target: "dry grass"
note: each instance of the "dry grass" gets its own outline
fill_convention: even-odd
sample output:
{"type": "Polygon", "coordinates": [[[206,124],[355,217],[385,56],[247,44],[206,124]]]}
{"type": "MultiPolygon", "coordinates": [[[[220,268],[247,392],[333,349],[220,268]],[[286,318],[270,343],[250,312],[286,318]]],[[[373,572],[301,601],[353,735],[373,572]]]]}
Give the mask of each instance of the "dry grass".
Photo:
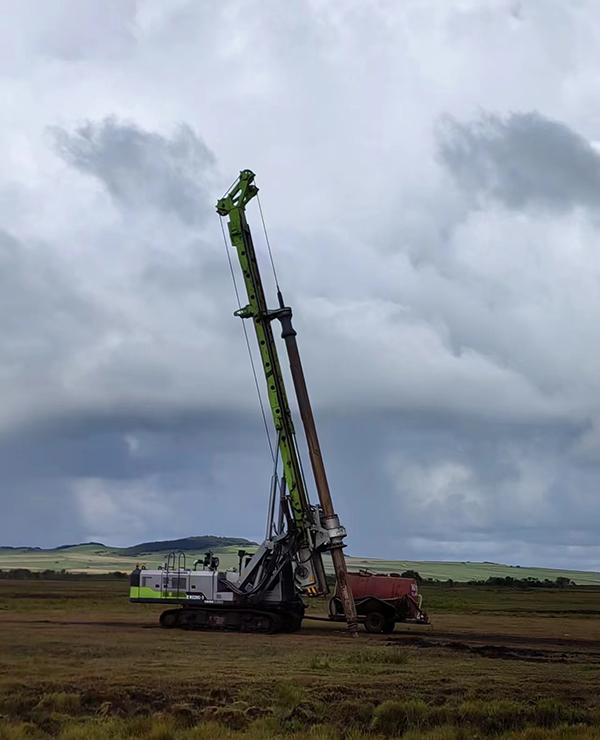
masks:
{"type": "MultiPolygon", "coordinates": [[[[462,615],[449,613],[447,589],[437,594],[444,607],[434,619],[435,632],[415,628],[384,636],[361,635],[359,641],[348,637],[340,625],[308,622],[299,634],[277,636],[172,632],[157,628],[158,609],[128,604],[123,582],[75,583],[62,582],[0,583],[0,740],[57,738],[61,740],[139,738],[197,740],[267,740],[275,737],[297,740],[369,740],[400,736],[409,740],[437,740],[503,737],[512,740],[586,740],[600,736],[600,711],[597,688],[600,683],[600,620],[592,615],[548,616],[556,605],[554,593],[535,592],[530,601],[539,611],[525,616],[519,611],[525,603],[491,591],[463,594],[462,615]]],[[[589,604],[588,592],[571,603],[589,604]]]]}

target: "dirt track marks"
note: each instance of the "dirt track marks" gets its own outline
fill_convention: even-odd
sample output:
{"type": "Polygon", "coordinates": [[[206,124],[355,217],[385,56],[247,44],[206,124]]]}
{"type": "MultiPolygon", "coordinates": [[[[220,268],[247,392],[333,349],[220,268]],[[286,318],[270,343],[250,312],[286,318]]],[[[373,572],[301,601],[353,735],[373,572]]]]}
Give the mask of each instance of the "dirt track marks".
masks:
{"type": "MultiPolygon", "coordinates": [[[[523,637],[523,638],[501,635],[461,635],[462,640],[452,639],[444,641],[428,639],[420,637],[397,637],[389,639],[386,644],[390,646],[404,645],[408,647],[448,650],[495,659],[524,661],[542,663],[600,663],[600,642],[588,642],[569,640],[523,637]],[[543,650],[525,646],[532,643],[545,645],[549,649],[543,650]],[[494,639],[494,643],[488,643],[489,638],[494,639]],[[497,642],[510,644],[493,644],[497,642]]],[[[448,637],[457,637],[449,633],[448,637]]],[[[438,633],[439,638],[444,633],[438,633]]]]}

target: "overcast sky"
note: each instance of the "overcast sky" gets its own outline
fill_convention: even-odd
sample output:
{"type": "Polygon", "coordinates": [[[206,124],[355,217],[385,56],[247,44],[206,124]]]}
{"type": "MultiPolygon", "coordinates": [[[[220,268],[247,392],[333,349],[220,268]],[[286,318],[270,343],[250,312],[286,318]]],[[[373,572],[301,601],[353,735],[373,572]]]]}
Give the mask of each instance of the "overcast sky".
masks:
{"type": "MultiPolygon", "coordinates": [[[[595,0],[293,0],[43,0],[0,1],[0,99],[0,467],[2,506],[0,544],[51,546],[94,539],[115,545],[205,533],[262,537],[271,465],[237,307],[214,203],[243,167],[255,170],[283,293],[292,305],[336,508],[347,527],[350,554],[401,559],[455,559],[600,569],[600,7],[595,0]]],[[[275,296],[255,203],[248,210],[272,303],[275,296]]]]}

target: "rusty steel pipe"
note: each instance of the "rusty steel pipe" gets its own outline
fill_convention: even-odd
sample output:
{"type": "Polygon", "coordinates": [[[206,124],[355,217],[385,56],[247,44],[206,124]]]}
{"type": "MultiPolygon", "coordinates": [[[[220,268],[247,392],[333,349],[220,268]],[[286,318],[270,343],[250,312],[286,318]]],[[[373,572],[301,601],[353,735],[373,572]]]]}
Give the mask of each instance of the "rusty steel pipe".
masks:
{"type": "Polygon", "coordinates": [[[353,595],[347,579],[347,570],[342,539],[345,533],[336,537],[335,531],[339,526],[339,521],[334,509],[319,442],[296,338],[296,333],[291,323],[292,314],[291,309],[284,307],[283,298],[278,291],[280,310],[275,312],[282,325],[282,337],[285,341],[293,381],[307,442],[309,455],[319,499],[326,523],[331,524],[332,542],[330,549],[340,596],[349,631],[354,635],[358,635],[358,620],[353,595]]]}

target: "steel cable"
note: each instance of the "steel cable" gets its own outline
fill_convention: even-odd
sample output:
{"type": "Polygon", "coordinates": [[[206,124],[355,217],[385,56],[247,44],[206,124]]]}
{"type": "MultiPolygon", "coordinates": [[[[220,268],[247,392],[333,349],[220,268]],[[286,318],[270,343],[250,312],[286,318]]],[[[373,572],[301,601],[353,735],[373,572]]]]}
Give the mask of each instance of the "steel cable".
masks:
{"type": "MultiPolygon", "coordinates": [[[[253,356],[251,350],[251,346],[245,322],[242,318],[242,325],[253,374],[255,384],[268,443],[273,462],[275,462],[275,454],[272,443],[267,419],[253,356]]],[[[223,223],[223,219],[219,217],[223,239],[231,274],[239,310],[242,308],[240,297],[234,270],[226,239],[223,223]]]]}

